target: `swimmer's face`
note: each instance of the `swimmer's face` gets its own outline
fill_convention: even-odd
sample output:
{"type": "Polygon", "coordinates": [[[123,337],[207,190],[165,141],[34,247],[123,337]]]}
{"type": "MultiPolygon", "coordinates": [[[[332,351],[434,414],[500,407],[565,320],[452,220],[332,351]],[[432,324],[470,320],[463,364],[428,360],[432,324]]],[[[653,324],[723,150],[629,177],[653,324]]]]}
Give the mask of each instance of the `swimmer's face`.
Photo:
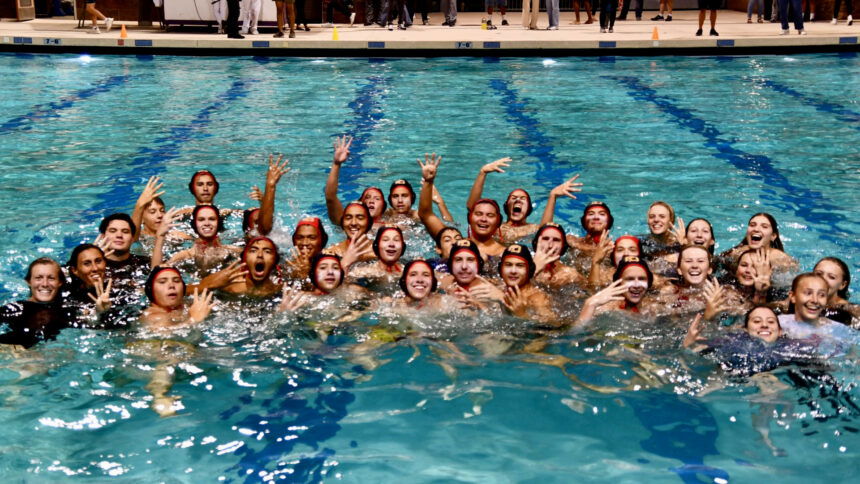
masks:
{"type": "Polygon", "coordinates": [[[59,267],[53,264],[40,264],[33,265],[30,275],[30,279],[27,281],[30,288],[31,295],[29,300],[35,302],[42,302],[44,303],[53,301],[57,296],[61,285],[61,281],[59,271],[59,267]]]}
{"type": "Polygon", "coordinates": [[[470,226],[474,234],[480,238],[485,239],[491,237],[498,227],[500,219],[500,215],[493,205],[489,203],[479,203],[474,206],[470,216],[470,226]]]}
{"type": "Polygon", "coordinates": [[[668,209],[662,205],[654,205],[649,210],[647,216],[650,232],[654,235],[664,235],[671,226],[671,215],[668,209]]]}
{"type": "Polygon", "coordinates": [[[165,207],[154,200],[149,205],[143,213],[143,224],[150,229],[156,229],[160,225],[165,213],[165,207]]]}
{"type": "Polygon", "coordinates": [[[746,238],[747,245],[751,248],[757,249],[760,248],[769,248],[771,244],[776,238],[773,228],[768,218],[762,215],[759,215],[754,217],[749,221],[746,238]]]}
{"type": "Polygon", "coordinates": [[[756,273],[752,261],[752,254],[744,254],[739,260],[735,275],[740,285],[745,287],[749,287],[754,285],[756,273]]]}
{"type": "Polygon", "coordinates": [[[274,268],[277,250],[273,244],[267,240],[257,240],[246,250],[244,262],[248,269],[250,278],[256,282],[264,281],[271,273],[274,268]]]}
{"type": "Polygon", "coordinates": [[[153,282],[152,292],[156,303],[161,306],[166,307],[176,307],[182,305],[184,294],[184,289],[182,279],[179,274],[173,271],[163,271],[157,276],[153,282]]]}
{"type": "Polygon", "coordinates": [[[794,305],[796,319],[806,322],[814,322],[818,320],[827,302],[828,286],[826,282],[819,277],[805,277],[798,282],[796,290],[789,293],[789,299],[794,305]]]}
{"type": "Polygon", "coordinates": [[[319,232],[315,227],[308,225],[301,225],[296,231],[294,238],[295,242],[294,242],[300,256],[304,258],[309,258],[315,254],[322,250],[322,240],[319,232]]]}
{"type": "Polygon", "coordinates": [[[709,262],[708,253],[706,249],[698,247],[689,247],[680,254],[678,270],[686,283],[691,286],[698,286],[703,284],[712,271],[709,262]]]}
{"type": "Polygon", "coordinates": [[[637,266],[628,266],[620,276],[627,288],[627,292],[623,294],[627,301],[632,304],[638,304],[643,298],[648,288],[648,279],[646,271],[642,268],[637,266]]]}
{"type": "Polygon", "coordinates": [[[830,260],[822,260],[814,267],[814,273],[824,278],[828,285],[828,299],[833,298],[836,294],[847,286],[847,281],[840,265],[830,260]]]}
{"type": "Polygon", "coordinates": [[[84,284],[88,287],[94,286],[96,282],[104,280],[106,266],[106,262],[102,252],[95,248],[91,248],[83,251],[79,254],[76,265],[70,269],[75,276],[82,280],[84,284]]]}
{"type": "Polygon", "coordinates": [[[370,222],[367,218],[367,214],[360,206],[352,205],[345,210],[343,217],[343,228],[348,238],[352,239],[355,236],[366,232],[370,222]]]}
{"type": "Polygon", "coordinates": [[[694,220],[687,228],[686,235],[690,244],[695,245],[702,246],[707,248],[715,244],[709,224],[703,220],[694,220]]]}
{"type": "Polygon", "coordinates": [[[613,252],[613,256],[616,266],[624,256],[634,256],[638,257],[640,254],[639,247],[633,240],[626,238],[620,239],[616,242],[613,252]]]}
{"type": "Polygon", "coordinates": [[[405,186],[396,186],[390,193],[390,203],[395,212],[399,214],[408,214],[411,209],[413,201],[410,191],[405,186]]]}
{"type": "Polygon", "coordinates": [[[524,285],[528,282],[528,273],[529,269],[526,261],[518,257],[505,257],[501,266],[501,276],[506,286],[511,287],[520,287],[524,285]]]}
{"type": "Polygon", "coordinates": [[[394,230],[385,230],[380,239],[379,248],[379,259],[385,264],[390,265],[396,263],[400,258],[403,252],[404,246],[401,234],[394,230]]]}
{"type": "Polygon", "coordinates": [[[108,225],[105,231],[105,236],[110,242],[110,249],[114,250],[117,253],[123,253],[128,251],[133,241],[133,237],[131,227],[125,220],[112,220],[108,225]]]}
{"type": "Polygon", "coordinates": [[[337,288],[340,285],[342,276],[340,263],[336,260],[326,258],[319,263],[316,268],[316,275],[317,285],[323,292],[330,292],[337,288]]]}
{"type": "Polygon", "coordinates": [[[196,177],[193,187],[194,194],[198,205],[203,204],[211,204],[214,198],[216,191],[216,187],[214,178],[207,174],[203,174],[196,177]]]}
{"type": "Polygon", "coordinates": [[[382,195],[378,190],[368,190],[361,199],[369,209],[371,216],[375,219],[381,216],[383,212],[384,202],[382,195]]]}
{"type": "Polygon", "coordinates": [[[411,266],[406,276],[406,283],[407,295],[413,299],[417,300],[421,300],[428,296],[431,292],[432,286],[432,270],[427,264],[417,263],[411,266]]]}
{"type": "Polygon", "coordinates": [[[781,334],[781,331],[776,314],[768,308],[760,307],[755,309],[751,312],[745,329],[750,336],[757,338],[769,343],[775,342],[781,334]]]}
{"type": "Polygon", "coordinates": [[[559,255],[563,247],[564,239],[564,235],[558,230],[554,228],[547,228],[541,232],[537,245],[537,250],[548,253],[552,255],[559,255]]]}
{"type": "Polygon", "coordinates": [[[585,225],[588,232],[594,234],[602,233],[607,227],[609,218],[608,213],[604,207],[596,206],[588,209],[585,215],[586,221],[585,225]]]}
{"type": "Polygon", "coordinates": [[[216,236],[218,227],[218,215],[214,208],[206,207],[198,211],[195,220],[199,236],[204,239],[211,239],[216,236]]]}
{"type": "Polygon", "coordinates": [[[454,230],[446,230],[440,238],[440,247],[436,249],[440,254],[443,259],[447,259],[449,257],[453,244],[457,241],[462,239],[462,235],[458,231],[454,230]]]}
{"type": "Polygon", "coordinates": [[[515,190],[509,194],[507,201],[507,207],[510,214],[510,220],[514,222],[521,222],[525,220],[529,205],[529,198],[527,193],[523,190],[515,190]]]}
{"type": "Polygon", "coordinates": [[[478,274],[478,264],[476,256],[471,251],[462,250],[457,252],[452,261],[452,265],[451,270],[454,277],[458,284],[462,286],[466,286],[472,283],[478,274]]]}

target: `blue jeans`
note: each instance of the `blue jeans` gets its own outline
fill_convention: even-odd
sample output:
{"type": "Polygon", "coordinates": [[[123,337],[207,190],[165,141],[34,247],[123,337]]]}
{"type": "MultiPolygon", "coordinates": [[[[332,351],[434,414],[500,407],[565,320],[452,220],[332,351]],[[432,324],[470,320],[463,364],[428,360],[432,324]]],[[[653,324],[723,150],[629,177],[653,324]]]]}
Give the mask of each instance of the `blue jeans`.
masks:
{"type": "Polygon", "coordinates": [[[549,22],[549,26],[553,27],[558,27],[559,23],[559,0],[546,0],[546,10],[548,17],[549,22]]]}
{"type": "Polygon", "coordinates": [[[788,19],[789,2],[791,2],[792,13],[794,17],[793,21],[796,30],[801,31],[804,29],[803,22],[803,12],[801,0],[778,0],[779,13],[782,29],[789,30],[788,19]]]}
{"type": "Polygon", "coordinates": [[[764,15],[763,4],[763,0],[749,0],[748,5],[747,11],[748,19],[752,17],[754,6],[757,10],[758,17],[762,17],[764,15]]]}

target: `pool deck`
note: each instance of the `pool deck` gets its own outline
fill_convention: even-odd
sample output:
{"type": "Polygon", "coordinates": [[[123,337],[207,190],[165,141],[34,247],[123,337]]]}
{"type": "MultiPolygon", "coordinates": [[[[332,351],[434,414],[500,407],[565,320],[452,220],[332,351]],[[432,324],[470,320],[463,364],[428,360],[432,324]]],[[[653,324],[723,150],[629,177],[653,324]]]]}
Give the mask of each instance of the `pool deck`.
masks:
{"type": "Polygon", "coordinates": [[[718,16],[719,37],[707,36],[709,25],[706,19],[704,37],[695,37],[698,11],[676,11],[672,22],[646,20],[656,13],[646,11],[642,21],[629,20],[616,22],[614,33],[600,33],[598,24],[572,25],[573,12],[562,12],[560,30],[548,32],[546,13],[541,13],[537,30],[526,30],[520,25],[521,13],[513,12],[507,16],[512,25],[484,31],[481,24],[482,13],[460,13],[456,27],[441,26],[441,13],[430,13],[431,26],[417,24],[405,31],[390,31],[377,27],[339,25],[337,30],[338,40],[333,40],[333,29],[311,24],[311,32],[299,31],[295,39],[274,39],[270,28],[238,41],[198,29],[164,31],[157,27],[142,27],[127,25],[127,38],[121,39],[119,21],[112,31],[94,35],[86,29],[77,29],[77,20],[38,19],[26,22],[0,21],[0,52],[65,52],[107,54],[148,54],[283,56],[358,56],[381,57],[462,56],[669,55],[723,55],[765,53],[859,52],[860,21],[849,27],[842,20],[837,26],[825,21],[805,24],[808,35],[800,36],[792,28],[791,35],[781,36],[779,23],[747,24],[745,13],[721,9],[718,16]],[[659,40],[653,39],[655,26],[659,40]]]}

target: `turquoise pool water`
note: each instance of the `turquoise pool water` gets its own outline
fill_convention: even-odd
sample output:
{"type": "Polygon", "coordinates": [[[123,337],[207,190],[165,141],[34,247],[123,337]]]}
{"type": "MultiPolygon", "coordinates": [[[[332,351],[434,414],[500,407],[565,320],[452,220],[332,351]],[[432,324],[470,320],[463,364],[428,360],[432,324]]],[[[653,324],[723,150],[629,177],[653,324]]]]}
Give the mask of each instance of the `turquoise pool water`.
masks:
{"type": "MultiPolygon", "coordinates": [[[[415,158],[432,151],[445,157],[437,183],[457,219],[463,221],[465,196],[481,164],[508,155],[516,160],[506,175],[493,176],[486,192],[499,200],[515,187],[528,187],[540,210],[549,189],[576,172],[587,186],[579,200],[561,202],[556,218],[575,233],[583,202],[597,197],[611,205],[616,220],[614,234],[646,232],[645,211],[652,200],[667,200],[685,220],[701,216],[712,220],[720,250],[736,244],[751,213],[767,211],[778,217],[787,251],[809,269],[821,256],[836,255],[848,262],[858,280],[860,156],[856,148],[860,126],[860,59],[854,55],[671,58],[447,59],[268,59],[1,55],[0,72],[0,206],[5,207],[0,244],[0,294],[4,303],[26,294],[21,276],[28,261],[42,254],[64,261],[71,247],[93,238],[97,221],[108,212],[129,209],[149,175],[165,179],[168,205],[188,205],[187,181],[192,171],[207,167],[219,176],[221,207],[247,207],[249,186],[263,183],[267,153],[284,152],[295,168],[279,186],[277,207],[280,226],[289,228],[304,214],[324,215],[323,190],[334,136],[348,132],[358,140],[342,177],[342,198],[355,198],[367,184],[385,186],[399,176],[420,181],[415,158]]],[[[706,395],[695,395],[713,375],[707,363],[675,350],[682,327],[629,328],[622,323],[550,340],[544,355],[484,356],[471,342],[473,322],[461,322],[463,359],[452,358],[438,342],[420,341],[384,348],[375,356],[386,363],[371,372],[357,367],[348,351],[354,339],[348,332],[320,344],[292,326],[289,319],[263,320],[224,309],[196,337],[201,350],[177,367],[175,390],[186,408],[175,418],[160,419],[148,408],[146,382],[154,362],[126,350],[124,335],[69,331],[24,359],[0,356],[2,476],[24,481],[101,480],[188,482],[228,481],[459,482],[657,482],[777,479],[787,482],[841,481],[854,474],[860,443],[854,360],[832,361],[835,384],[805,388],[780,375],[789,388],[764,398],[752,385],[734,384],[706,395]],[[781,405],[770,424],[771,437],[789,456],[772,457],[751,426],[751,408],[763,402],[781,405]],[[632,334],[650,353],[647,365],[629,351],[619,333],[632,334]]]]}

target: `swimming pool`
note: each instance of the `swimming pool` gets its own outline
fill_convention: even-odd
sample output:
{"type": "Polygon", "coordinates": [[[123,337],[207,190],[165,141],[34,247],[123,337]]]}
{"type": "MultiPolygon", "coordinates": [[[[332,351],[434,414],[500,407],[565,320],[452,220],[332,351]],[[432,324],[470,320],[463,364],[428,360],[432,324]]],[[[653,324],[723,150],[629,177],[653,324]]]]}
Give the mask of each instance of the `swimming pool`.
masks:
{"type": "MultiPolygon", "coordinates": [[[[519,185],[528,188],[541,208],[549,189],[578,172],[587,186],[579,200],[560,202],[556,219],[574,233],[584,202],[598,197],[612,206],[617,234],[646,232],[645,211],[652,200],[667,200],[686,220],[703,215],[713,222],[720,250],[735,245],[750,214],[767,210],[778,218],[787,250],[807,269],[822,255],[837,255],[858,269],[860,157],[855,147],[860,127],[860,60],[854,54],[752,57],[504,59],[270,59],[0,55],[0,204],[6,208],[0,243],[0,292],[4,303],[24,295],[23,268],[39,254],[65,260],[71,247],[91,238],[98,220],[107,212],[129,209],[148,176],[165,178],[168,205],[188,205],[187,180],[194,170],[207,167],[219,176],[221,206],[247,207],[249,186],[263,183],[267,153],[283,152],[295,167],[279,187],[277,208],[282,227],[291,227],[304,213],[324,214],[322,194],[334,136],[347,132],[358,140],[342,177],[342,198],[355,199],[364,185],[385,185],[402,175],[418,182],[417,156],[430,151],[445,157],[437,183],[458,221],[464,219],[464,200],[480,165],[507,155],[516,160],[506,175],[494,176],[485,193],[498,199],[519,185]]],[[[710,373],[706,364],[673,348],[683,327],[628,328],[623,321],[597,332],[559,337],[539,356],[516,353],[487,358],[463,337],[464,358],[452,358],[437,342],[421,341],[383,349],[376,357],[388,362],[369,372],[351,360],[349,333],[319,343],[282,320],[269,321],[224,310],[195,339],[201,349],[178,366],[175,390],[186,408],[175,418],[159,419],[148,407],[145,381],[155,362],[126,349],[123,335],[69,330],[30,359],[2,357],[2,475],[26,481],[116,478],[123,480],[183,482],[260,480],[374,482],[664,481],[729,479],[741,482],[775,476],[786,482],[843,480],[854,472],[860,443],[855,370],[849,361],[832,363],[840,389],[799,386],[767,399],[745,384],[695,397],[710,373]],[[789,455],[773,458],[751,429],[751,405],[790,402],[792,408],[770,422],[771,436],[789,455]],[[629,351],[628,333],[654,356],[647,364],[629,351]],[[20,381],[18,371],[34,373],[20,381]]]]}

